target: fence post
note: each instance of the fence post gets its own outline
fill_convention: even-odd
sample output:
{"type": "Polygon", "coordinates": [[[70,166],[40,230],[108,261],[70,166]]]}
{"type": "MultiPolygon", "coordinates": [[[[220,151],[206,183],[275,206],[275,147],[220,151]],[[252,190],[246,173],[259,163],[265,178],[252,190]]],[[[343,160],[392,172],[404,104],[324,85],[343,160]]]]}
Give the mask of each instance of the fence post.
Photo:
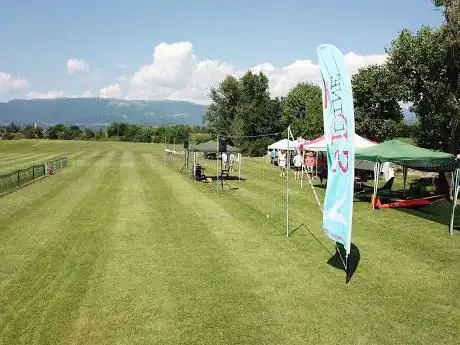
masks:
{"type": "Polygon", "coordinates": [[[18,183],[19,188],[20,186],[20,170],[17,171],[18,183]]]}
{"type": "Polygon", "coordinates": [[[35,166],[32,166],[33,175],[32,173],[33,177],[33,181],[35,178],[35,166]]]}

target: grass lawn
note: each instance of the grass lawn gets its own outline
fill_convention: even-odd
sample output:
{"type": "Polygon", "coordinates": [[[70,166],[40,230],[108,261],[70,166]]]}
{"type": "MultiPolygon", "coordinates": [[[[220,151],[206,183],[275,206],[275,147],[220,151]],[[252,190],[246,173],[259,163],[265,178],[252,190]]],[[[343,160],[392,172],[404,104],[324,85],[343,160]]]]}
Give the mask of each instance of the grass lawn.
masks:
{"type": "MultiPolygon", "coordinates": [[[[333,265],[334,244],[322,234],[320,212],[310,187],[291,179],[290,222],[292,237],[285,238],[284,199],[285,183],[279,172],[262,159],[244,159],[242,167],[243,181],[229,181],[234,190],[217,191],[210,185],[191,181],[178,172],[183,158],[165,158],[162,145],[124,143],[14,141],[0,143],[0,164],[11,166],[46,160],[48,156],[68,156],[68,167],[55,175],[33,183],[0,199],[0,344],[338,344],[458,344],[460,316],[459,300],[460,244],[458,235],[448,236],[449,204],[439,204],[415,211],[373,210],[364,202],[355,202],[353,236],[356,271],[347,287],[343,271],[333,265]]],[[[206,162],[207,175],[215,174],[215,162],[206,162]]],[[[324,190],[317,187],[319,198],[323,200],[324,190]]]]}

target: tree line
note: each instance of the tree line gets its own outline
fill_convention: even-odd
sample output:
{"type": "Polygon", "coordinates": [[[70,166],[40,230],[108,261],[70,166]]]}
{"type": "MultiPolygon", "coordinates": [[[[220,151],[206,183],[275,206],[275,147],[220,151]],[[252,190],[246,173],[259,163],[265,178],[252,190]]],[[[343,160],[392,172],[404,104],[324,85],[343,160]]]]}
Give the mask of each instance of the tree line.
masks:
{"type": "Polygon", "coordinates": [[[155,127],[147,125],[142,125],[114,122],[104,129],[94,130],[90,128],[82,128],[76,125],[67,126],[63,124],[57,124],[44,129],[37,125],[29,125],[21,126],[15,123],[11,123],[5,126],[0,126],[0,136],[3,140],[20,139],[39,139],[62,140],[105,140],[135,142],[154,143],[164,143],[165,141],[169,144],[175,143],[182,144],[186,139],[198,143],[212,139],[213,137],[206,128],[197,126],[194,127],[185,125],[172,125],[165,127],[155,127]]]}

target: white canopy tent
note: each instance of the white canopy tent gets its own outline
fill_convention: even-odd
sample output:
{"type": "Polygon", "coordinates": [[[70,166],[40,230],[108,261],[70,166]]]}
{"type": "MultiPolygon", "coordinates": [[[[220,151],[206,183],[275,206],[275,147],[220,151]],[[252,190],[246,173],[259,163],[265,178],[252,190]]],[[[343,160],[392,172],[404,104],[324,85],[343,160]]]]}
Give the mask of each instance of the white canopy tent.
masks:
{"type": "Polygon", "coordinates": [[[293,141],[296,148],[299,148],[300,144],[304,143],[307,140],[303,139],[305,138],[299,137],[293,141]]]}
{"type": "Polygon", "coordinates": [[[283,139],[270,145],[268,147],[269,150],[296,150],[297,147],[294,141],[286,139],[283,139]]]}
{"type": "MultiPolygon", "coordinates": [[[[318,152],[322,152],[326,151],[326,140],[324,135],[312,140],[299,143],[297,147],[301,150],[318,152]]],[[[355,133],[354,138],[354,147],[356,150],[371,147],[379,144],[375,142],[362,137],[355,133]]],[[[355,168],[357,169],[373,171],[375,170],[374,163],[369,161],[355,160],[355,168]]],[[[394,176],[394,171],[390,167],[390,163],[383,163],[381,171],[383,172],[385,181],[387,181],[394,176]]]]}
{"type": "MultiPolygon", "coordinates": [[[[302,150],[313,151],[326,151],[326,140],[324,135],[309,141],[305,141],[301,143],[300,142],[298,147],[302,150]]],[[[354,138],[354,149],[360,149],[370,147],[376,145],[377,143],[362,137],[355,133],[354,138]]]]}

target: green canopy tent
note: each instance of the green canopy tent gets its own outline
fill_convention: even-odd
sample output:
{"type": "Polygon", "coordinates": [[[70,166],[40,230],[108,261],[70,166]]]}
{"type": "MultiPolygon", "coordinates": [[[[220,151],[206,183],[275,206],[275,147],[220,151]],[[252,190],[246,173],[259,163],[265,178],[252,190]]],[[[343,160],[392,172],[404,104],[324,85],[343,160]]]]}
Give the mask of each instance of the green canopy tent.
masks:
{"type": "MultiPolygon", "coordinates": [[[[194,167],[196,164],[196,152],[209,153],[216,153],[216,156],[218,156],[219,150],[219,146],[218,141],[211,140],[203,143],[193,145],[189,145],[188,151],[194,153],[194,167]]],[[[241,163],[242,159],[241,154],[241,150],[238,148],[227,144],[227,148],[226,153],[237,153],[238,157],[238,178],[241,179],[241,163]]]]}
{"type": "MultiPolygon", "coordinates": [[[[190,152],[201,152],[205,153],[210,152],[216,152],[217,154],[218,148],[218,142],[216,141],[211,141],[213,140],[202,143],[188,146],[190,147],[189,148],[190,152]]],[[[240,149],[230,145],[227,145],[227,152],[230,153],[240,153],[241,151],[240,149]]]]}
{"type": "MultiPolygon", "coordinates": [[[[457,162],[455,156],[451,154],[422,148],[395,140],[391,140],[363,149],[357,150],[355,154],[355,159],[374,162],[375,166],[374,171],[374,200],[376,196],[378,187],[378,180],[382,164],[386,162],[390,162],[398,165],[403,166],[404,190],[406,186],[407,176],[407,168],[423,171],[436,172],[452,172],[454,175],[453,183],[454,191],[454,204],[451,221],[452,224],[456,203],[456,192],[458,188],[459,181],[458,177],[457,162]]],[[[450,231],[452,234],[452,225],[450,231]]]]}

